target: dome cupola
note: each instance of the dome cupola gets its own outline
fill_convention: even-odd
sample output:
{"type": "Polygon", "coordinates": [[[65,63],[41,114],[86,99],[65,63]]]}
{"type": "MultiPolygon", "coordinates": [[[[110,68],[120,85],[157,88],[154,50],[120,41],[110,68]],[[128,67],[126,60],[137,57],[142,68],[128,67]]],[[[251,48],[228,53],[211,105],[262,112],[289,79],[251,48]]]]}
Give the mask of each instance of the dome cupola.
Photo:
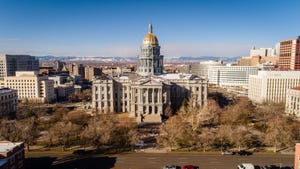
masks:
{"type": "Polygon", "coordinates": [[[152,32],[152,24],[149,24],[148,30],[148,34],[146,34],[143,40],[143,45],[157,45],[159,44],[157,38],[152,32]]]}

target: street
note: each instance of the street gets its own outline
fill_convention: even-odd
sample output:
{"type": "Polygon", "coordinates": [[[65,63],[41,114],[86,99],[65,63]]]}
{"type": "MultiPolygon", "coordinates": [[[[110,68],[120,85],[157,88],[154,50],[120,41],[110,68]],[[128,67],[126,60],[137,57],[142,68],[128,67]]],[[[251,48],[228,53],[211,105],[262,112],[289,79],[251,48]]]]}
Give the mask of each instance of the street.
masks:
{"type": "Polygon", "coordinates": [[[267,155],[256,154],[249,156],[217,155],[186,153],[125,153],[123,154],[101,155],[75,156],[70,154],[61,156],[49,155],[44,154],[40,157],[38,154],[26,156],[26,169],[75,169],[73,168],[82,169],[162,169],[163,165],[172,164],[180,166],[191,164],[199,167],[199,169],[236,169],[238,164],[245,163],[252,163],[258,166],[273,165],[285,167],[288,166],[293,166],[294,160],[294,155],[277,155],[265,154],[267,155]]]}
{"type": "Polygon", "coordinates": [[[161,169],[164,165],[168,164],[172,164],[180,166],[191,164],[197,166],[201,169],[236,169],[238,164],[245,163],[252,163],[255,165],[263,166],[265,165],[288,166],[293,166],[294,157],[291,155],[261,155],[243,156],[223,155],[225,156],[217,155],[203,155],[187,153],[175,154],[171,153],[171,154],[165,153],[167,154],[145,154],[141,153],[139,154],[131,154],[117,155],[116,165],[112,168],[115,169],[161,169]]]}

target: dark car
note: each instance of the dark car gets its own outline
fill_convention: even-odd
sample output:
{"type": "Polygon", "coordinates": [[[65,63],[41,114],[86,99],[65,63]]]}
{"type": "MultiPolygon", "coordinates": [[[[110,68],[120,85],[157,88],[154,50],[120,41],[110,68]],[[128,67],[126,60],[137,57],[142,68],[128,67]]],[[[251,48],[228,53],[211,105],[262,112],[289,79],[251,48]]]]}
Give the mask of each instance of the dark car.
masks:
{"type": "Polygon", "coordinates": [[[85,155],[86,153],[86,151],[82,149],[77,150],[73,151],[73,154],[76,155],[85,155]]]}
{"type": "Polygon", "coordinates": [[[181,167],[174,165],[167,165],[162,168],[164,169],[181,169],[181,167]]]}
{"type": "Polygon", "coordinates": [[[247,156],[252,155],[252,152],[246,151],[247,150],[242,150],[235,153],[237,155],[243,156],[247,156]]]}
{"type": "Polygon", "coordinates": [[[186,165],[181,168],[183,169],[199,169],[199,167],[191,165],[186,165]]]}

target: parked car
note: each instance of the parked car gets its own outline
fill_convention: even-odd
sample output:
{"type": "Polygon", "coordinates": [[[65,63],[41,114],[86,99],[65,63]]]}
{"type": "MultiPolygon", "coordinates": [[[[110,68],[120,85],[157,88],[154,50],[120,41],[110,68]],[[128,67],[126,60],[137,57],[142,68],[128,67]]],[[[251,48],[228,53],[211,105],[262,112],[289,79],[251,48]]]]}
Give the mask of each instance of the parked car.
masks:
{"type": "Polygon", "coordinates": [[[81,149],[73,151],[73,154],[76,155],[84,155],[88,152],[84,151],[86,150],[81,149]]]}
{"type": "Polygon", "coordinates": [[[162,168],[164,169],[181,169],[181,167],[174,165],[167,165],[162,168]]]}
{"type": "Polygon", "coordinates": [[[224,150],[226,151],[222,151],[221,154],[222,155],[233,155],[235,153],[230,151],[224,150]]]}
{"type": "Polygon", "coordinates": [[[238,164],[237,169],[255,169],[254,165],[251,163],[243,163],[239,165],[238,164]]]}
{"type": "Polygon", "coordinates": [[[199,167],[191,165],[186,165],[181,168],[183,169],[199,169],[199,167]]]}
{"type": "Polygon", "coordinates": [[[235,153],[236,155],[245,156],[252,155],[252,152],[246,151],[247,150],[242,150],[240,151],[239,151],[235,153]]]}

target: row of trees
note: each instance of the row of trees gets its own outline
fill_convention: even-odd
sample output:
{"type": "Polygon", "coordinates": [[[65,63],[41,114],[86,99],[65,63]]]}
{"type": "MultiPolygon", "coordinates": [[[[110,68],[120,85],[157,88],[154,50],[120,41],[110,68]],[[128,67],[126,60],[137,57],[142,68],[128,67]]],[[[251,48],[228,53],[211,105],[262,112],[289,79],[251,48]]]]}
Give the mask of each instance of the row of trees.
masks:
{"type": "Polygon", "coordinates": [[[135,144],[137,139],[137,123],[132,122],[130,118],[118,118],[118,115],[110,114],[92,116],[81,110],[74,110],[64,107],[44,108],[36,106],[21,107],[16,120],[1,119],[0,128],[0,140],[8,140],[13,142],[20,141],[24,141],[29,151],[29,145],[40,144],[50,146],[62,146],[63,148],[75,145],[80,145],[84,147],[88,146],[92,146],[99,148],[102,146],[109,146],[128,147],[135,144]]]}
{"type": "Polygon", "coordinates": [[[299,122],[285,115],[284,114],[284,105],[280,104],[267,104],[255,106],[245,98],[242,98],[221,110],[219,105],[215,100],[209,99],[206,105],[202,109],[192,106],[188,103],[184,104],[181,108],[175,115],[171,116],[161,128],[161,133],[158,139],[158,143],[163,146],[167,146],[171,148],[192,148],[201,149],[205,151],[209,149],[219,149],[234,148],[238,149],[245,148],[250,148],[266,146],[274,147],[274,151],[277,151],[278,147],[291,146],[298,140],[300,140],[300,126],[299,122]]]}

